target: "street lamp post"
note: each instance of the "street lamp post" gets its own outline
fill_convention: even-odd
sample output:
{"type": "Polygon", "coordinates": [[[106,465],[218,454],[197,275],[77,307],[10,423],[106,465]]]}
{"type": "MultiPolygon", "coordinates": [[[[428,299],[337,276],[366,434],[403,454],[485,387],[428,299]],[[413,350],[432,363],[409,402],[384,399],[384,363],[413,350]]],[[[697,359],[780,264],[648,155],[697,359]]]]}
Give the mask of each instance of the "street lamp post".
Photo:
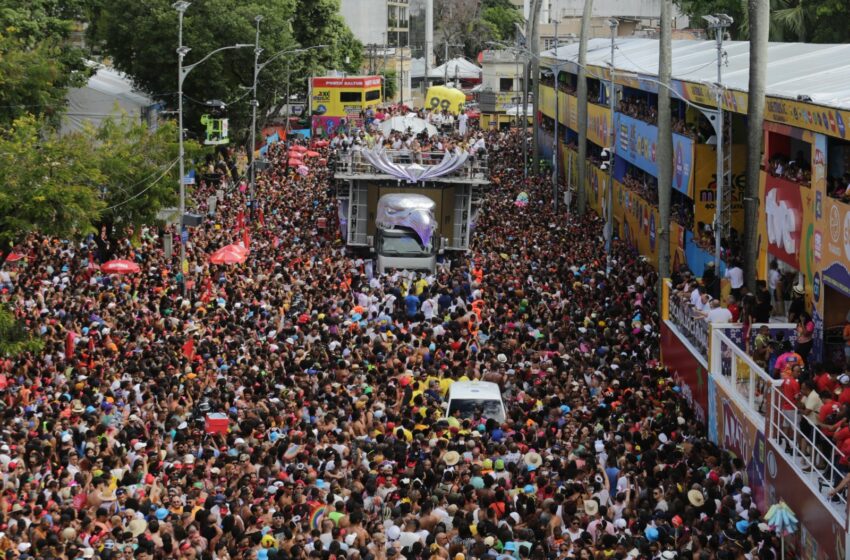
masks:
{"type": "Polygon", "coordinates": [[[183,282],[183,289],[184,295],[186,290],[186,281],[185,276],[188,271],[188,263],[186,259],[186,241],[183,236],[184,226],[184,218],[186,209],[185,192],[185,171],[183,131],[183,83],[190,72],[196,67],[204,62],[216,53],[226,50],[252,47],[252,44],[237,44],[223,47],[213,50],[197,62],[186,66],[183,65],[184,57],[190,52],[190,48],[183,45],[183,15],[192,3],[185,0],[179,0],[171,5],[178,13],[178,46],[177,50],[178,58],[178,117],[179,201],[181,249],[180,254],[180,270],[184,277],[183,282]]]}
{"type": "Polygon", "coordinates": [[[724,164],[724,132],[724,118],[722,102],[722,66],[724,54],[723,47],[723,41],[726,30],[735,20],[726,14],[717,14],[712,16],[702,16],[708,23],[709,28],[715,31],[717,55],[717,79],[715,100],[716,100],[718,118],[715,126],[716,138],[716,163],[715,222],[714,226],[715,246],[714,263],[716,275],[720,273],[721,248],[721,240],[725,224],[723,222],[723,204],[725,175],[724,164]]]}
{"type": "MultiPolygon", "coordinates": [[[[558,206],[558,190],[559,170],[558,166],[559,148],[559,105],[559,81],[560,67],[557,67],[554,72],[555,116],[553,146],[553,187],[553,211],[557,216],[558,206]]],[[[558,35],[558,20],[554,21],[554,36],[556,59],[559,44],[558,35]]]]}
{"type": "Polygon", "coordinates": [[[609,275],[612,269],[611,249],[613,237],[613,192],[614,182],[613,175],[614,171],[616,140],[614,125],[615,104],[616,98],[614,76],[615,67],[614,60],[616,47],[615,42],[619,21],[611,17],[609,20],[609,26],[611,30],[611,55],[609,97],[610,122],[609,175],[608,190],[606,198],[606,271],[609,275]]]}
{"type": "MultiPolygon", "coordinates": [[[[255,44],[255,58],[253,82],[251,87],[252,95],[252,113],[250,159],[251,163],[250,180],[250,190],[251,212],[253,216],[255,201],[255,161],[254,156],[257,110],[259,103],[257,99],[257,93],[258,77],[261,71],[269,64],[281,56],[289,54],[299,54],[310,50],[317,49],[326,48],[328,45],[317,45],[310,47],[302,48],[286,49],[271,55],[268,59],[261,63],[259,61],[259,57],[263,50],[259,46],[259,25],[263,17],[259,15],[254,18],[257,25],[255,44]]],[[[287,120],[286,129],[289,130],[290,80],[289,61],[287,61],[286,101],[287,105],[287,120]]]]}

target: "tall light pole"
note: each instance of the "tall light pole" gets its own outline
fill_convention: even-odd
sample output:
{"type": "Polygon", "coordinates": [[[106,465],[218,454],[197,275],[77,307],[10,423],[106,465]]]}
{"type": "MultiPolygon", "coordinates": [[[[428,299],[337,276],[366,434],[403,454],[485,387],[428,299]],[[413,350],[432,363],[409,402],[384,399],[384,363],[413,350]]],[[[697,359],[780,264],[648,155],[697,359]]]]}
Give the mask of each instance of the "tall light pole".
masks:
{"type": "Polygon", "coordinates": [[[183,292],[186,292],[186,281],[185,276],[188,271],[188,265],[185,248],[186,243],[183,235],[186,206],[185,201],[185,170],[183,132],[183,84],[185,79],[192,70],[218,52],[225,50],[253,47],[253,44],[239,44],[222,47],[214,50],[197,62],[184,67],[183,62],[186,55],[190,52],[190,48],[183,45],[183,15],[192,3],[185,0],[178,0],[171,5],[178,13],[179,24],[178,29],[178,46],[177,50],[178,58],[178,133],[179,155],[179,201],[181,246],[180,255],[180,270],[184,277],[183,284],[183,292]]]}
{"type": "Polygon", "coordinates": [[[724,122],[722,82],[722,67],[724,54],[723,47],[723,41],[726,30],[735,20],[726,14],[717,14],[712,16],[702,16],[708,23],[709,28],[715,31],[717,55],[717,80],[715,97],[718,115],[717,123],[715,127],[717,140],[716,149],[716,181],[714,233],[715,239],[715,250],[714,259],[715,273],[720,275],[721,247],[721,239],[725,226],[723,218],[723,202],[725,182],[724,153],[725,132],[724,122]]]}
{"type": "Polygon", "coordinates": [[[255,182],[256,164],[254,154],[256,143],[255,136],[256,132],[257,94],[257,79],[259,63],[259,57],[262,51],[259,45],[260,29],[260,24],[263,19],[263,15],[258,15],[254,17],[256,25],[254,52],[254,71],[252,89],[252,99],[251,103],[252,109],[252,116],[251,137],[249,153],[250,169],[250,188],[249,192],[250,208],[250,215],[253,220],[255,210],[255,182]]]}
{"type": "Polygon", "coordinates": [[[608,20],[611,33],[611,57],[609,78],[610,76],[609,103],[610,118],[609,123],[610,130],[609,139],[610,144],[609,151],[609,173],[608,190],[606,200],[606,234],[605,239],[606,249],[606,273],[610,274],[612,267],[611,250],[613,235],[613,194],[614,182],[613,178],[615,159],[616,139],[614,127],[615,102],[616,100],[614,76],[615,70],[615,41],[619,23],[617,19],[612,18],[608,20]]]}
{"type": "MultiPolygon", "coordinates": [[[[282,56],[287,55],[300,54],[311,50],[327,48],[329,45],[319,45],[303,48],[293,48],[280,51],[272,55],[262,63],[259,62],[259,56],[263,51],[259,46],[259,23],[262,19],[262,16],[258,16],[254,19],[257,23],[257,31],[255,43],[255,53],[254,76],[251,89],[253,97],[252,102],[251,149],[251,162],[250,189],[252,205],[252,213],[254,204],[255,174],[253,152],[255,144],[256,122],[256,116],[258,104],[257,93],[258,79],[260,72],[272,62],[282,56]]],[[[290,99],[290,81],[289,60],[287,60],[286,87],[287,119],[286,130],[289,131],[290,99]]]]}
{"type": "MultiPolygon", "coordinates": [[[[558,190],[559,170],[558,166],[559,152],[559,90],[559,81],[560,65],[554,70],[555,116],[553,146],[553,187],[553,211],[557,215],[558,205],[558,190]]],[[[557,59],[559,42],[558,37],[558,20],[556,19],[554,23],[555,56],[557,59]]]]}

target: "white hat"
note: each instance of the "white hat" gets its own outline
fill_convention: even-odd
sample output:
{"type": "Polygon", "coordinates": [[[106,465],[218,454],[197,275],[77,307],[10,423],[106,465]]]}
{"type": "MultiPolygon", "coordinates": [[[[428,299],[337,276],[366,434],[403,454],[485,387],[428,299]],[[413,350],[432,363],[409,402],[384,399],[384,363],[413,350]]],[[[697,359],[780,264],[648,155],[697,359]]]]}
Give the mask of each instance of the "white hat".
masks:
{"type": "Polygon", "coordinates": [[[387,529],[386,533],[388,540],[392,541],[396,541],[400,538],[401,532],[398,526],[393,525],[387,529]]]}
{"type": "Polygon", "coordinates": [[[507,358],[505,354],[503,353],[501,353],[497,355],[497,360],[498,362],[503,364],[507,362],[507,358]]]}
{"type": "Polygon", "coordinates": [[[747,495],[751,495],[752,493],[752,491],[750,487],[748,486],[744,486],[741,490],[742,494],[747,495]]]}
{"type": "Polygon", "coordinates": [[[85,558],[93,558],[95,553],[93,548],[89,547],[83,549],[82,553],[82,557],[85,558]]]}
{"type": "Polygon", "coordinates": [[[839,383],[844,384],[842,385],[850,384],[850,375],[845,374],[841,374],[838,378],[839,383]]]}
{"type": "Polygon", "coordinates": [[[616,520],[615,520],[614,524],[615,528],[620,529],[625,529],[627,526],[627,522],[624,518],[620,518],[616,520]]]}

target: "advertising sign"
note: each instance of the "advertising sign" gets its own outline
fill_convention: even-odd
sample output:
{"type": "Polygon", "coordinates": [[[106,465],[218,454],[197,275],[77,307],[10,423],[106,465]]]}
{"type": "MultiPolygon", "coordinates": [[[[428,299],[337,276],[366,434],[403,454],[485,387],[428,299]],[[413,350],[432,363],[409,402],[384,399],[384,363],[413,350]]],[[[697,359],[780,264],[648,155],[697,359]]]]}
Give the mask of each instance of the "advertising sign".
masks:
{"type": "MultiPolygon", "coordinates": [[[[745,478],[744,483],[752,489],[754,501],[761,511],[766,511],[765,468],[766,440],[762,430],[730,397],[721,383],[716,382],[712,375],[710,394],[714,402],[710,403],[710,421],[709,429],[710,439],[742,460],[745,465],[745,478]]],[[[743,375],[748,366],[742,361],[738,361],[738,376],[743,375]]]]}
{"type": "MultiPolygon", "coordinates": [[[[695,204],[694,226],[701,222],[707,224],[713,223],[716,209],[716,151],[714,146],[701,144],[695,146],[694,200],[695,204]]],[[[733,188],[732,197],[732,225],[738,232],[743,233],[744,217],[743,201],[746,185],[746,161],[747,151],[745,145],[734,145],[732,152],[732,168],[733,172],[731,184],[733,188]]]]}
{"type": "Polygon", "coordinates": [[[808,484],[801,479],[801,474],[789,464],[784,454],[776,445],[773,440],[768,440],[766,447],[765,471],[766,487],[766,505],[770,506],[784,500],[799,520],[800,526],[799,533],[786,537],[786,558],[804,558],[816,560],[846,560],[847,556],[846,540],[847,536],[842,526],[828,509],[822,496],[816,495],[808,484]]]}
{"type": "Polygon", "coordinates": [[[803,249],[803,205],[800,185],[772,175],[767,174],[765,181],[764,211],[766,216],[767,226],[768,253],[800,270],[799,254],[803,249]]]}
{"type": "MultiPolygon", "coordinates": [[[[654,176],[658,175],[656,146],[657,146],[658,131],[657,127],[643,121],[619,113],[615,114],[615,128],[617,132],[616,145],[616,154],[654,176]]],[[[676,190],[690,196],[691,188],[691,179],[694,157],[694,145],[691,139],[678,134],[673,134],[673,155],[674,159],[673,186],[676,190]]]]}
{"type": "Polygon", "coordinates": [[[661,344],[662,362],[670,371],[673,378],[682,391],[694,411],[697,418],[703,423],[707,422],[708,401],[707,370],[701,360],[697,359],[674,331],[668,326],[667,321],[663,321],[661,327],[661,344]]]}

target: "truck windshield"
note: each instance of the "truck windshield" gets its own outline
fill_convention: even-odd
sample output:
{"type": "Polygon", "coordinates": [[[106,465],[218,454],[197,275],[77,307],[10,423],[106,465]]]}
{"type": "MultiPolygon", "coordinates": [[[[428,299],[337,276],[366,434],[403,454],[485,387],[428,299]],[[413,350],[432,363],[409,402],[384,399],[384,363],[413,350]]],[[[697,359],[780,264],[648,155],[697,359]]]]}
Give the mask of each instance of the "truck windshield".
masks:
{"type": "Polygon", "coordinates": [[[497,400],[465,399],[451,399],[448,412],[448,416],[454,416],[456,412],[460,412],[460,417],[466,419],[491,418],[498,422],[503,422],[505,417],[501,402],[497,400]]]}
{"type": "Polygon", "coordinates": [[[412,232],[395,230],[393,231],[382,231],[380,237],[380,244],[378,248],[379,253],[385,255],[408,256],[426,256],[431,254],[430,249],[422,246],[416,234],[412,232]]]}

